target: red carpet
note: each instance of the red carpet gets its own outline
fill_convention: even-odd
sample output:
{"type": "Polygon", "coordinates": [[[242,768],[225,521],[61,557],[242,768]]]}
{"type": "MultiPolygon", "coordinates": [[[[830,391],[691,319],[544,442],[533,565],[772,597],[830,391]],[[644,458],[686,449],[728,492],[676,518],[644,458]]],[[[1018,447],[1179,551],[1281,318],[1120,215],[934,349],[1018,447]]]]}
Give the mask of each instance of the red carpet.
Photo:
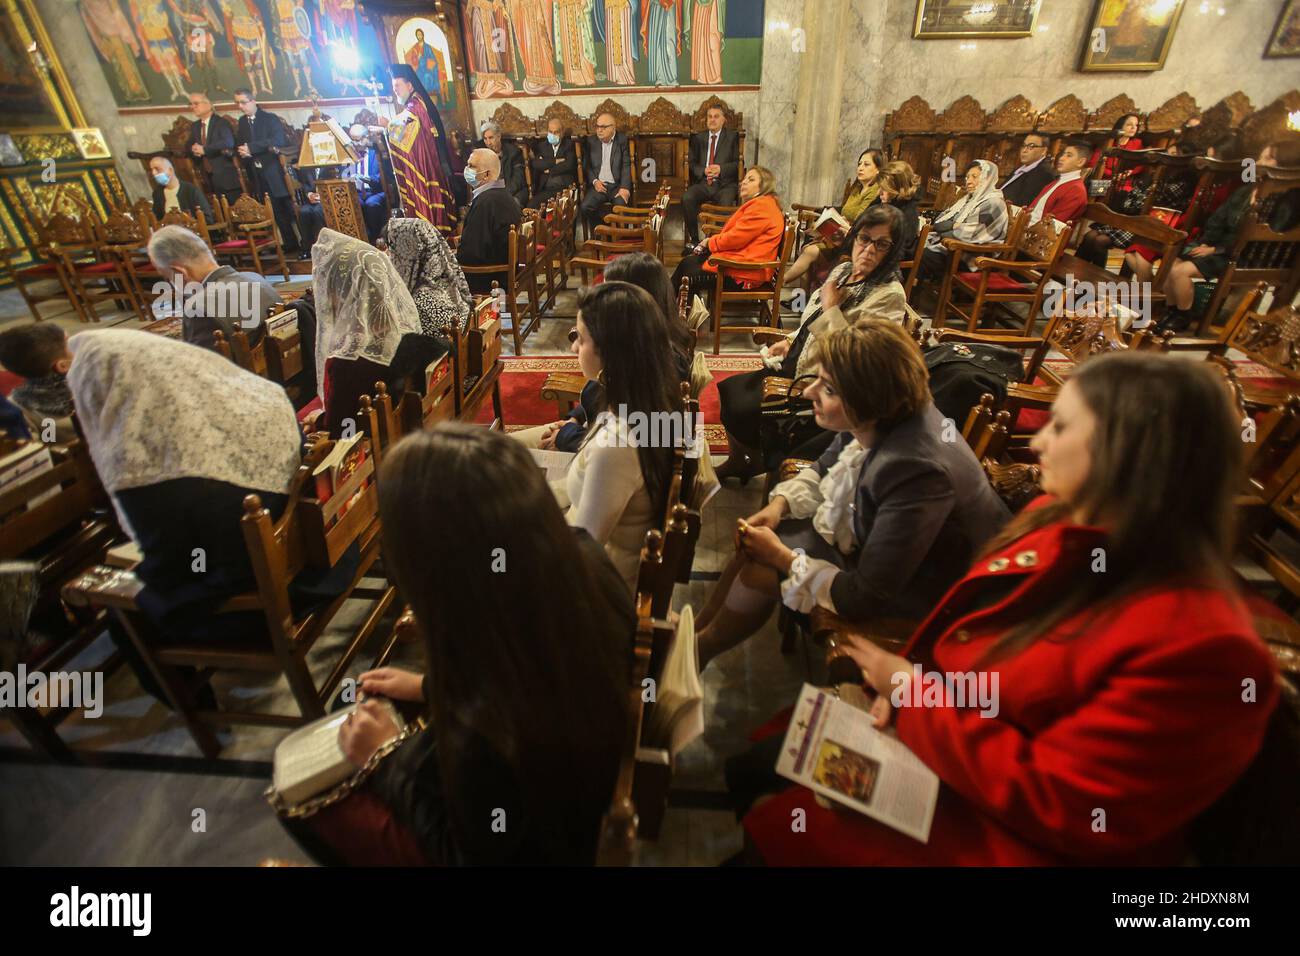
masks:
{"type": "MultiPolygon", "coordinates": [[[[553,401],[541,397],[540,392],[547,375],[553,372],[579,372],[577,356],[525,356],[520,358],[505,357],[501,380],[502,402],[507,431],[515,431],[556,421],[557,410],[553,401]]],[[[706,437],[714,454],[725,454],[727,450],[725,432],[720,423],[720,405],[716,382],[732,375],[761,368],[761,361],[756,354],[729,353],[717,356],[706,356],[707,363],[714,376],[714,383],[707,386],[701,396],[701,410],[705,423],[706,437]]],[[[479,422],[488,423],[492,418],[492,410],[489,402],[479,415],[479,422]]]]}

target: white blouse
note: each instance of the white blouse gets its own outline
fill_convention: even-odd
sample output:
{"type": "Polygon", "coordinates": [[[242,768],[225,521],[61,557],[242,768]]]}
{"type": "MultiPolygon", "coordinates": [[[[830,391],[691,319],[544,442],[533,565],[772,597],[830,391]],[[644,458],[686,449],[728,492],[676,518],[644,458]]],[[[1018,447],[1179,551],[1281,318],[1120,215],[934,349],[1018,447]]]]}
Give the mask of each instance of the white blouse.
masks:
{"type": "MultiPolygon", "coordinates": [[[[806,468],[793,478],[779,484],[772,490],[772,497],[780,496],[786,498],[790,517],[797,519],[811,518],[813,527],[821,537],[843,554],[851,554],[858,546],[854,529],[853,505],[862,466],[870,450],[854,439],[844,447],[835,463],[820,477],[814,467],[806,468]]],[[[806,613],[819,605],[835,612],[830,593],[831,583],[843,569],[831,562],[798,554],[781,589],[783,602],[793,610],[806,613]]]]}
{"type": "Polygon", "coordinates": [[[603,413],[592,426],[592,432],[570,464],[564,480],[551,485],[570,525],[581,527],[606,548],[607,553],[627,584],[630,592],[635,593],[641,551],[647,531],[656,526],[652,503],[642,476],[638,451],[629,441],[626,422],[603,413]]]}

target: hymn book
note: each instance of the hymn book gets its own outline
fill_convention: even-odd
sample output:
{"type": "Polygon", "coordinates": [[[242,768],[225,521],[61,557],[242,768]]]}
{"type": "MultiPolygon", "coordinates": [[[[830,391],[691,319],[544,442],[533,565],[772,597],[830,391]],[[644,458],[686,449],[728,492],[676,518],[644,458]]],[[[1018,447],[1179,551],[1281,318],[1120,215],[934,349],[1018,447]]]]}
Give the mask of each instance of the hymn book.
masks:
{"type": "Polygon", "coordinates": [[[804,786],[818,795],[840,803],[923,843],[927,843],[939,790],[939,777],[892,734],[875,729],[871,714],[837,697],[834,692],[805,684],[800,692],[776,766],[777,773],[804,786]]]}
{"type": "Polygon", "coordinates": [[[575,454],[558,450],[534,448],[530,450],[535,462],[545,473],[545,477],[548,483],[562,482],[566,479],[567,473],[575,454]]]}
{"type": "Polygon", "coordinates": [[[813,225],[813,232],[824,240],[835,241],[842,235],[850,231],[851,225],[839,212],[832,207],[827,207],[813,225]]]}
{"type": "MultiPolygon", "coordinates": [[[[273,789],[284,803],[292,806],[333,788],[353,775],[357,768],[347,759],[339,745],[339,730],[345,720],[360,705],[354,704],[295,730],[276,746],[273,759],[273,789]]],[[[386,713],[393,722],[394,736],[401,732],[403,722],[390,702],[381,701],[386,713]]]]}

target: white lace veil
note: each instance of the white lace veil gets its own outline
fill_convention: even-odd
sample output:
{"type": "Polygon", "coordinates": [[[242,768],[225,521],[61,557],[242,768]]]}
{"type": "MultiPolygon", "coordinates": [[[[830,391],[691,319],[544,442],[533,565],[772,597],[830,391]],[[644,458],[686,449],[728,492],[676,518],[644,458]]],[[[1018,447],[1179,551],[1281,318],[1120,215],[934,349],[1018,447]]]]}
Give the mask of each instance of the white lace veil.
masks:
{"type": "Polygon", "coordinates": [[[314,295],[317,314],[316,368],[319,395],[324,399],[325,363],[329,358],[352,359],[364,358],[384,366],[390,365],[403,335],[422,333],[416,305],[389,257],[363,241],[327,228],[322,230],[312,250],[314,295]]]}

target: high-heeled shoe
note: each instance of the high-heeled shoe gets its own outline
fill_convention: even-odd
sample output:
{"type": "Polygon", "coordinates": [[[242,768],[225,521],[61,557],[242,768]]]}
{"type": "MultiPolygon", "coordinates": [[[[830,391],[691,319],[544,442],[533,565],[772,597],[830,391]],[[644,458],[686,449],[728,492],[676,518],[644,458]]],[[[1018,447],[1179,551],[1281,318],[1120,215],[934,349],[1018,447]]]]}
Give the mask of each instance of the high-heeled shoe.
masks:
{"type": "Polygon", "coordinates": [[[715,473],[719,482],[724,482],[729,478],[738,478],[742,487],[746,486],[750,480],[762,473],[761,467],[755,459],[749,456],[741,457],[730,457],[715,469],[715,473]]]}

